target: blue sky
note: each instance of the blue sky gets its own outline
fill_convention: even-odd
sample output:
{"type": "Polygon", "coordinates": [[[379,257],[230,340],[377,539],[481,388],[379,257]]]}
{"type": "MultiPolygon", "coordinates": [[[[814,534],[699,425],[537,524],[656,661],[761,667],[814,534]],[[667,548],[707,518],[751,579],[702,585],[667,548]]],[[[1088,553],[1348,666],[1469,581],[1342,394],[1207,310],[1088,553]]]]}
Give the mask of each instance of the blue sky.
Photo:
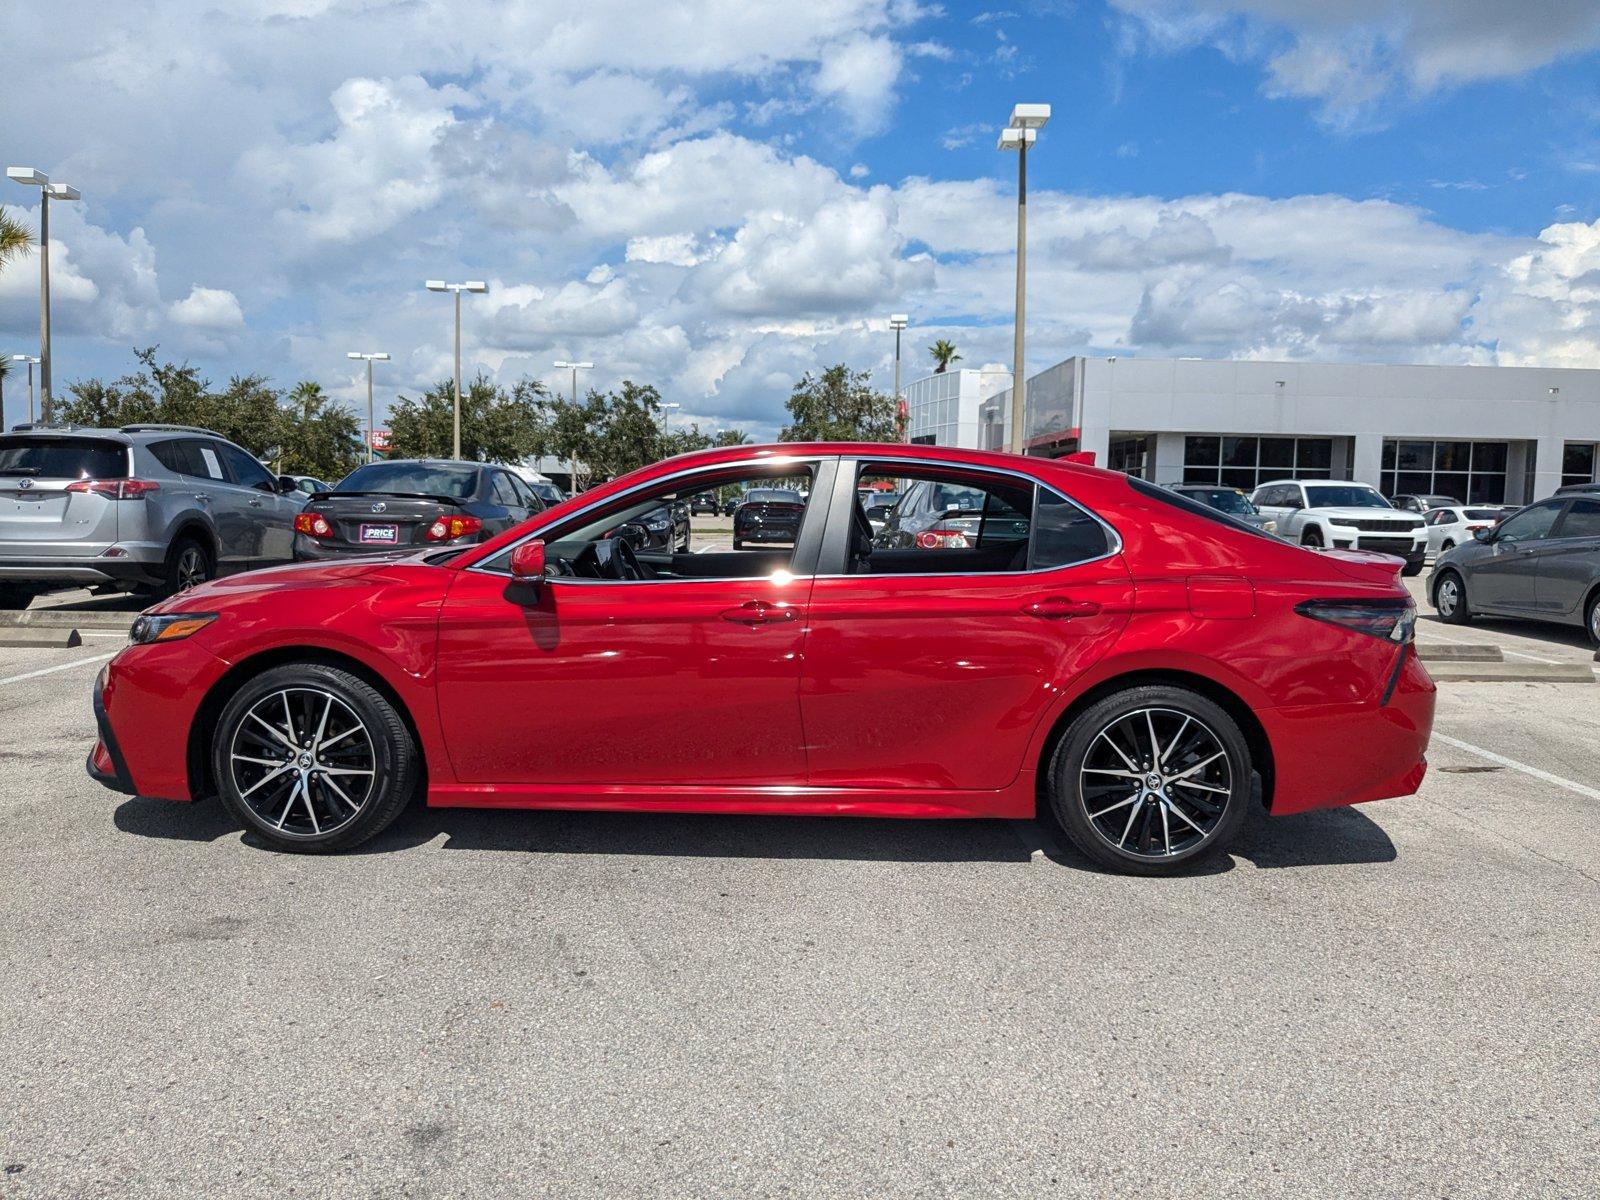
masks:
{"type": "MultiPolygon", "coordinates": [[[[770,435],[799,372],[842,360],[889,378],[888,312],[912,313],[914,363],[935,337],[952,336],[970,366],[1009,358],[1015,159],[995,152],[994,134],[1016,100],[1050,102],[1056,113],[1031,159],[1030,370],[1075,352],[1600,365],[1600,8],[1594,1],[1170,0],[935,6],[908,0],[818,0],[803,7],[732,0],[533,2],[414,0],[63,0],[18,33],[1,84],[4,156],[80,186],[84,202],[55,209],[56,383],[126,370],[133,346],[154,343],[218,376],[259,370],[285,386],[307,376],[354,401],[363,387],[344,350],[388,349],[379,395],[425,386],[449,370],[448,303],[420,289],[425,277],[489,278],[491,295],[468,301],[466,360],[494,374],[554,377],[553,358],[596,361],[593,384],[648,380],[684,406],[678,419],[770,435]]],[[[33,263],[0,274],[0,350],[36,350],[33,263]]],[[[4,202],[31,222],[30,193],[11,185],[4,202]]]]}

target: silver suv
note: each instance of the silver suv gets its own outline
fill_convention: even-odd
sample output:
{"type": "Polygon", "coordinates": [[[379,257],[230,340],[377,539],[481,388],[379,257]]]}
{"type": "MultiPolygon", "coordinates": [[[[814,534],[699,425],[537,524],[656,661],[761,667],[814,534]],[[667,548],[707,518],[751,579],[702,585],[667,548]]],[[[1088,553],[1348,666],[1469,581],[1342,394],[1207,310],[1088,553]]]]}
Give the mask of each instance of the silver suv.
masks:
{"type": "Polygon", "coordinates": [[[306,498],[287,477],[275,477],[247,452],[211,431],[181,426],[131,425],[118,429],[19,426],[0,436],[0,609],[25,607],[34,595],[61,587],[174,592],[215,576],[293,560],[293,520],[306,498]]]}

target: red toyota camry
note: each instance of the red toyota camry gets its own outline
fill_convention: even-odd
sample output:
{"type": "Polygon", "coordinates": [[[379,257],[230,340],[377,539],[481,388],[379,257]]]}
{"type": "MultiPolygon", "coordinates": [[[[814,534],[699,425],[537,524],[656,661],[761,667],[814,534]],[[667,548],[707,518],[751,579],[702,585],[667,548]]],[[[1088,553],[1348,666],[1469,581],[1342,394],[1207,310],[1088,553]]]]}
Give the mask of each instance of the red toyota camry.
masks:
{"type": "Polygon", "coordinates": [[[728,448],[682,456],[620,478],[484,543],[261,571],[204,584],[150,609],[95,685],[99,735],[87,769],[110,788],[181,801],[216,796],[247,826],[282,848],[329,852],[373,838],[419,793],[429,805],[1024,819],[1048,809],[1082,852],[1110,868],[1149,874],[1170,872],[1229,845],[1254,802],[1278,815],[1413,793],[1423,777],[1435,688],[1411,649],[1414,609],[1398,579],[1398,560],[1370,553],[1305,551],[1151,484],[1108,471],[1039,459],[929,447],[835,443],[728,448]],[[638,525],[696,495],[731,500],[780,488],[801,507],[783,540],[733,543],[730,532],[695,531],[687,551],[643,549],[638,525]],[[899,502],[868,520],[859,496],[892,489],[899,502]]]}

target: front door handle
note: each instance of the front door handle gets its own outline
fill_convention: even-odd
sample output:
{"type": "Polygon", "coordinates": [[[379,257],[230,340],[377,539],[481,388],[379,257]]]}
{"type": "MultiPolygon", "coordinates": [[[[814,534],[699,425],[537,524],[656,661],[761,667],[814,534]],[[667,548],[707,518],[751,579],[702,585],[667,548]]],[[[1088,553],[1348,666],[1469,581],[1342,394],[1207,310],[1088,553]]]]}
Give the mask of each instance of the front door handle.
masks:
{"type": "Polygon", "coordinates": [[[719,615],[724,620],[753,627],[766,624],[791,621],[797,618],[798,610],[786,604],[769,602],[760,600],[753,600],[736,607],[723,610],[719,615]]]}
{"type": "Polygon", "coordinates": [[[246,503],[253,508],[260,508],[264,502],[259,499],[251,499],[246,503]]]}
{"type": "Polygon", "coordinates": [[[1022,609],[1025,614],[1043,619],[1057,620],[1097,615],[1101,610],[1101,606],[1098,602],[1087,600],[1075,600],[1061,596],[1050,596],[1025,604],[1022,609]]]}

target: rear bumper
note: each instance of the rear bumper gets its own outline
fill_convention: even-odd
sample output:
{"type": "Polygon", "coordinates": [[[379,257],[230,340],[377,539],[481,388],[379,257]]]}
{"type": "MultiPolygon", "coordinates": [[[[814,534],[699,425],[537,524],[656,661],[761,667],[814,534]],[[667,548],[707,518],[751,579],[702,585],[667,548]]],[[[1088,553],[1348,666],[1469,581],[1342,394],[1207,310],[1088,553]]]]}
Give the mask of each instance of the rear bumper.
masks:
{"type": "Polygon", "coordinates": [[[1431,732],[1437,688],[1414,652],[1406,654],[1387,702],[1372,701],[1354,704],[1288,706],[1257,710],[1274,752],[1275,770],[1272,811],[1276,815],[1361,803],[1412,794],[1419,788],[1426,771],[1426,749],[1431,732]]]}
{"type": "Polygon", "coordinates": [[[296,562],[342,561],[354,558],[392,558],[415,554],[424,550],[439,550],[476,544],[483,539],[475,535],[447,541],[391,546],[379,544],[361,545],[333,544],[296,533],[294,541],[293,555],[296,562]]]}
{"type": "Polygon", "coordinates": [[[115,557],[103,555],[30,557],[0,554],[0,582],[56,584],[62,585],[111,583],[123,586],[160,583],[163,575],[164,556],[149,560],[138,549],[130,549],[126,555],[115,557]]]}

